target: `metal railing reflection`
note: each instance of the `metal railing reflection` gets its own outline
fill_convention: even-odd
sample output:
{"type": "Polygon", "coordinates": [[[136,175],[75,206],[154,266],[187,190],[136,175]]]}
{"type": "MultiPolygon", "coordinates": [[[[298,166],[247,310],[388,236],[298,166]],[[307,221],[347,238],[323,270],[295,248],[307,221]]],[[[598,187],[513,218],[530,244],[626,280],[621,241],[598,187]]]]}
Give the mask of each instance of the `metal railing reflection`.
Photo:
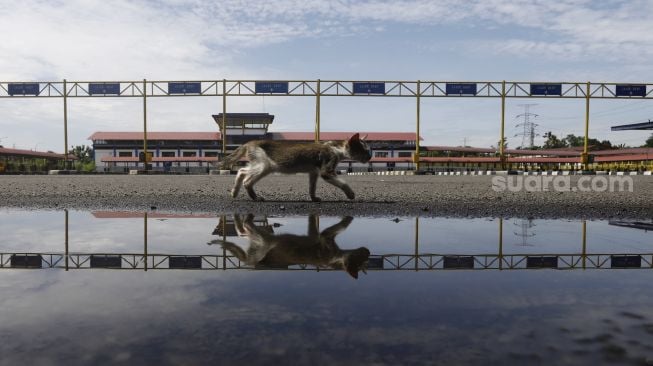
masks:
{"type": "MultiPolygon", "coordinates": [[[[370,255],[367,270],[378,270],[517,270],[550,268],[562,270],[581,269],[653,269],[653,253],[641,254],[605,253],[601,254],[512,254],[508,255],[490,254],[461,255],[447,254],[394,254],[370,255]]],[[[313,270],[324,271],[333,270],[303,264],[280,266],[245,265],[236,256],[207,254],[203,255],[165,254],[120,253],[21,253],[0,253],[0,268],[33,268],[92,269],[121,269],[144,270],[181,269],[216,270],[248,269],[263,270],[313,270]]]]}
{"type": "MultiPolygon", "coordinates": [[[[496,253],[461,254],[451,253],[420,253],[419,234],[419,217],[416,217],[414,228],[414,252],[394,254],[370,254],[364,269],[370,270],[407,270],[420,271],[451,270],[507,270],[552,269],[564,270],[581,269],[653,269],[653,253],[587,253],[587,222],[582,220],[581,251],[568,253],[510,254],[504,253],[503,236],[503,219],[498,219],[498,245],[496,253]]],[[[66,209],[65,214],[64,252],[0,252],[0,268],[61,268],[67,271],[71,269],[102,269],[161,270],[165,269],[184,270],[228,270],[239,269],[262,270],[304,270],[329,271],[334,269],[314,264],[290,263],[246,263],[223,246],[220,254],[153,253],[148,251],[148,213],[143,213],[143,253],[113,253],[109,252],[87,253],[69,251],[69,214],[66,209]]],[[[212,234],[222,238],[216,242],[227,243],[227,237],[246,236],[242,231],[247,229],[247,225],[259,235],[268,234],[274,238],[274,225],[269,224],[267,218],[254,219],[253,215],[244,221],[235,214],[233,220],[222,214],[212,234]]],[[[312,214],[309,218],[308,227],[309,235],[305,236],[294,235],[294,240],[312,240],[330,232],[334,236],[345,229],[354,218],[347,218],[320,233],[319,228],[319,217],[312,214]]]]}

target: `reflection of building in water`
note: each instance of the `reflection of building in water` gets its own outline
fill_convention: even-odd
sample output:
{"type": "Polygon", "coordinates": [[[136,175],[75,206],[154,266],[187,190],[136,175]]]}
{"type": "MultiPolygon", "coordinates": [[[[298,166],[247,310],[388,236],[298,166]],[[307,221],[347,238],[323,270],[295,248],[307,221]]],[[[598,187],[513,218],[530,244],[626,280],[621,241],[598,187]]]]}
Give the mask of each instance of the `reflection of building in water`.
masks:
{"type": "MultiPolygon", "coordinates": [[[[125,218],[129,219],[138,218],[144,218],[144,212],[120,211],[94,211],[90,213],[96,218],[99,219],[121,219],[125,218]]],[[[214,214],[200,214],[196,213],[190,214],[174,213],[148,212],[148,218],[153,219],[173,219],[182,218],[186,219],[201,218],[213,218],[217,216],[214,214]]]]}
{"type": "Polygon", "coordinates": [[[529,233],[529,230],[536,226],[533,222],[533,219],[522,219],[520,224],[516,223],[514,224],[522,229],[520,232],[514,232],[515,235],[521,237],[521,242],[522,242],[520,246],[533,246],[527,242],[528,237],[533,237],[537,234],[534,231],[529,233]]]}
{"type": "Polygon", "coordinates": [[[609,220],[609,225],[624,227],[644,230],[647,231],[653,231],[653,218],[650,222],[635,221],[621,220],[609,220]]]}
{"type": "MultiPolygon", "coordinates": [[[[239,236],[236,230],[235,223],[233,217],[228,217],[225,215],[221,215],[218,224],[213,231],[211,235],[215,235],[223,237],[230,237],[239,236]]],[[[254,218],[253,222],[255,226],[266,228],[271,232],[273,232],[273,228],[268,221],[267,216],[260,218],[254,218]]]]}

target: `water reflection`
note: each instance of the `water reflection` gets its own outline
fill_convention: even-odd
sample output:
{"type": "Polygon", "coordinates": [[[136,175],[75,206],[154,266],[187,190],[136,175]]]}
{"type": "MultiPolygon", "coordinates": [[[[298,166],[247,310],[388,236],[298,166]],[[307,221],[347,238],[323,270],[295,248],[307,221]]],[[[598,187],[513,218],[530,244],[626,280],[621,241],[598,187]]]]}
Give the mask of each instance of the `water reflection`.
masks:
{"type": "Polygon", "coordinates": [[[271,267],[243,261],[220,244],[230,242],[249,254],[252,239],[240,235],[233,215],[168,215],[156,213],[56,212],[0,212],[2,267],[14,265],[71,268],[70,273],[62,270],[3,270],[0,285],[0,364],[54,365],[145,364],[377,364],[382,365],[467,364],[648,364],[653,358],[653,315],[650,271],[529,270],[539,268],[617,268],[621,256],[623,266],[640,260],[640,268],[650,268],[651,232],[612,225],[604,221],[569,221],[535,220],[537,234],[523,247],[514,219],[373,218],[301,217],[240,217],[243,235],[248,230],[275,236],[315,237],[334,227],[343,229],[333,239],[341,250],[369,247],[369,275],[354,281],[341,270],[326,270],[318,264],[289,264],[286,271],[260,271],[271,267]],[[124,270],[94,270],[90,268],[120,268],[124,270]]]}
{"type": "MultiPolygon", "coordinates": [[[[145,212],[92,212],[95,219],[142,218],[142,251],[129,250],[70,251],[70,212],[63,211],[64,239],[63,251],[18,251],[0,247],[0,268],[61,268],[66,269],[97,268],[150,270],[177,269],[230,270],[234,269],[343,270],[356,279],[360,271],[373,270],[476,270],[491,269],[506,270],[551,268],[564,269],[653,268],[653,254],[649,251],[626,251],[621,244],[608,250],[592,251],[587,241],[587,221],[566,223],[579,226],[578,249],[574,250],[565,244],[566,251],[549,253],[537,252],[537,245],[526,242],[526,238],[534,238],[529,232],[536,224],[532,220],[514,221],[512,227],[518,226],[523,230],[515,233],[521,242],[512,244],[521,252],[513,253],[506,250],[504,240],[504,219],[496,219],[494,229],[497,240],[495,245],[486,245],[470,252],[468,248],[457,246],[455,250],[432,251],[432,243],[440,238],[433,236],[433,231],[420,229],[420,222],[424,220],[432,224],[428,219],[419,218],[390,220],[386,219],[372,219],[379,231],[364,232],[353,240],[345,233],[355,220],[351,217],[327,218],[327,221],[339,220],[320,231],[320,216],[309,215],[305,235],[274,231],[283,224],[271,224],[268,217],[213,215],[186,215],[145,212]],[[201,242],[187,244],[183,249],[176,248],[167,253],[149,251],[148,237],[161,230],[161,224],[180,218],[218,220],[217,227],[214,221],[207,233],[217,237],[208,243],[217,245],[203,246],[201,242]],[[412,228],[413,250],[409,251],[404,243],[393,246],[392,252],[380,252],[377,246],[359,245],[362,237],[369,242],[383,241],[383,230],[395,231],[387,225],[400,225],[402,232],[412,228]],[[345,236],[342,247],[336,243],[336,236],[345,236]],[[156,223],[155,229],[148,230],[148,224],[156,223]]],[[[651,227],[649,223],[641,221],[631,223],[610,221],[608,225],[647,230],[651,227]]],[[[186,225],[170,224],[181,238],[191,234],[186,225]]],[[[480,236],[487,238],[490,234],[485,226],[480,236]]],[[[545,231],[550,222],[544,221],[539,229],[545,231]]],[[[480,226],[478,222],[470,222],[468,227],[480,226]]],[[[440,230],[437,235],[445,234],[448,228],[440,230]]],[[[120,228],[112,227],[113,234],[120,228]]],[[[93,232],[94,228],[90,227],[87,231],[93,232]]],[[[484,225],[493,223],[486,221],[484,225]]]]}
{"type": "Polygon", "coordinates": [[[249,249],[246,251],[237,244],[224,240],[214,240],[209,244],[219,244],[238,259],[241,263],[258,268],[287,269],[290,265],[312,265],[319,269],[327,268],[344,270],[356,280],[361,269],[365,274],[370,254],[369,249],[362,247],[355,249],[342,249],[336,244],[335,237],[346,229],[354,219],[348,216],[343,218],[337,223],[320,232],[318,215],[309,215],[307,235],[281,234],[275,234],[271,225],[254,225],[254,215],[247,215],[244,221],[240,215],[236,214],[233,221],[237,236],[246,237],[249,241],[249,249]]]}

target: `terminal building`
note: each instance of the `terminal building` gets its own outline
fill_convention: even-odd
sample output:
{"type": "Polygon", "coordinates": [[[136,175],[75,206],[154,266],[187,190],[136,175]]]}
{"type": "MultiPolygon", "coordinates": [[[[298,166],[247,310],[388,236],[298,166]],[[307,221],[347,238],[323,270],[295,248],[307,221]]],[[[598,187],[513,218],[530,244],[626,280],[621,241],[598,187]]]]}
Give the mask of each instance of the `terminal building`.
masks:
{"type": "MultiPolygon", "coordinates": [[[[152,154],[151,169],[155,171],[167,171],[175,173],[206,173],[221,161],[223,143],[228,154],[244,143],[253,140],[267,139],[296,142],[313,142],[315,137],[314,132],[271,132],[269,128],[275,117],[267,113],[227,113],[223,118],[222,114],[212,115],[219,132],[148,132],[147,150],[152,154]]],[[[436,146],[420,146],[420,169],[429,172],[476,171],[514,169],[529,171],[578,170],[582,169],[580,148],[568,148],[540,150],[505,149],[505,159],[502,163],[495,148],[436,146]]],[[[368,164],[342,160],[337,169],[343,172],[371,172],[415,169],[414,157],[417,135],[413,132],[380,132],[348,131],[344,132],[321,132],[320,139],[324,141],[333,140],[345,140],[357,132],[366,138],[372,150],[372,158],[368,164]]],[[[95,156],[96,170],[100,172],[126,173],[131,169],[142,169],[144,163],[138,157],[143,151],[143,132],[96,132],[88,138],[92,141],[95,156]]],[[[591,170],[610,170],[653,171],[653,148],[630,148],[606,150],[597,150],[590,148],[592,163],[587,167],[591,170]]]]}
{"type": "MultiPolygon", "coordinates": [[[[266,139],[296,142],[314,142],[314,132],[270,132],[269,127],[275,119],[273,115],[266,113],[228,113],[224,116],[225,132],[223,135],[223,114],[212,115],[220,132],[147,132],[147,150],[152,154],[152,170],[186,173],[206,173],[221,160],[223,144],[225,144],[227,154],[233,152],[236,148],[249,141],[266,139]]],[[[321,132],[320,139],[324,141],[347,139],[357,132],[366,138],[372,150],[372,160],[366,164],[350,161],[342,161],[338,167],[339,170],[351,172],[385,171],[392,170],[414,170],[413,157],[416,144],[416,134],[412,132],[377,132],[351,131],[349,132],[321,132]]],[[[121,173],[133,169],[142,168],[144,163],[140,161],[139,156],[144,150],[143,132],[126,132],[95,132],[89,138],[92,142],[95,155],[96,171],[101,172],[110,172],[121,173]]]]}

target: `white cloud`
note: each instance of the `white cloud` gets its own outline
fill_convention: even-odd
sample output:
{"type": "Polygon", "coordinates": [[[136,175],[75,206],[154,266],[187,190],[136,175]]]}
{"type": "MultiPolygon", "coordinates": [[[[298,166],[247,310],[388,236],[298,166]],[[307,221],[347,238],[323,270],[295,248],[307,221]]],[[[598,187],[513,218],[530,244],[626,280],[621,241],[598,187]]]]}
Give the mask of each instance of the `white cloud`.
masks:
{"type": "MultiPolygon", "coordinates": [[[[388,39],[406,37],[394,24],[410,30],[411,35],[425,35],[411,55],[406,49],[405,59],[416,59],[419,52],[436,53],[445,41],[448,55],[439,54],[437,62],[465,53],[474,60],[492,56],[505,63],[509,73],[502,78],[510,79],[510,65],[521,64],[535,56],[563,63],[570,61],[590,61],[602,67],[537,70],[528,71],[530,75],[540,75],[554,79],[583,77],[588,80],[613,81],[619,77],[629,80],[650,79],[648,60],[653,54],[653,25],[645,18],[653,11],[653,3],[646,1],[600,2],[568,0],[560,1],[403,1],[317,1],[283,0],[271,2],[252,0],[229,0],[217,2],[186,0],[135,2],[123,0],[109,2],[73,0],[59,2],[29,0],[20,2],[0,2],[0,34],[4,35],[0,47],[0,80],[67,80],[214,79],[247,79],[298,76],[291,62],[269,62],[264,59],[249,60],[252,52],[260,48],[306,40],[315,44],[328,43],[323,52],[340,53],[338,39],[381,34],[388,39]],[[447,31],[439,32],[440,41],[429,38],[431,26],[456,26],[455,37],[447,37],[447,31]]],[[[4,145],[30,148],[37,142],[62,136],[61,103],[13,102],[14,109],[0,108],[0,124],[4,145]],[[30,132],[14,127],[27,122],[30,132]],[[26,111],[23,104],[34,106],[26,111]]],[[[102,100],[76,103],[71,110],[71,139],[75,144],[88,143],[85,139],[94,129],[132,129],[140,124],[139,104],[130,101],[102,100]]],[[[153,127],[162,130],[207,130],[213,127],[209,114],[221,109],[220,100],[212,104],[194,98],[181,104],[173,102],[158,102],[161,106],[151,110],[153,127]]],[[[406,70],[399,65],[388,72],[388,78],[410,72],[428,75],[464,75],[489,73],[487,66],[471,72],[463,61],[459,64],[449,60],[447,69],[424,62],[406,70]]],[[[315,75],[337,75],[347,70],[345,65],[357,65],[356,70],[364,70],[367,61],[342,53],[343,64],[325,62],[316,67],[315,75]]],[[[232,98],[229,105],[231,111],[261,110],[260,100],[232,98]]],[[[366,120],[359,108],[349,108],[348,119],[328,124],[333,129],[347,129],[355,121],[366,120]]],[[[355,123],[361,129],[397,126],[388,118],[381,117],[367,124],[355,123]]],[[[307,122],[278,120],[279,125],[312,127],[311,113],[303,113],[307,122]]],[[[277,114],[292,109],[296,101],[284,99],[274,106],[277,114]]],[[[60,140],[38,145],[59,151],[60,140]]],[[[304,55],[299,47],[292,58],[301,59],[304,55]]],[[[367,40],[360,38],[361,48],[367,40]]],[[[413,130],[411,124],[402,130],[413,130]]]]}

